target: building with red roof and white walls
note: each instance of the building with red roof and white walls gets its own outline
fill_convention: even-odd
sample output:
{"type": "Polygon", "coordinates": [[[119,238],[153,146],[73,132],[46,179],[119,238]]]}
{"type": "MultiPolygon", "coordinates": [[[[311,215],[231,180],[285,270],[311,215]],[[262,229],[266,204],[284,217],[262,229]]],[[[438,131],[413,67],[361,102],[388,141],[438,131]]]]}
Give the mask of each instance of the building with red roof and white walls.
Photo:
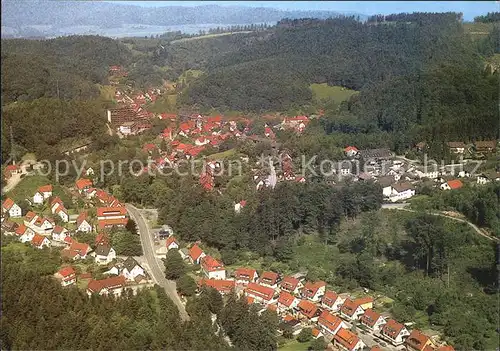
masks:
{"type": "Polygon", "coordinates": [[[77,279],[76,278],[76,273],[72,266],[68,266],[61,268],[55,275],[55,277],[59,280],[60,280],[62,287],[67,286],[75,284],[77,279]]]}
{"type": "Polygon", "coordinates": [[[211,256],[207,255],[201,258],[201,266],[204,273],[207,278],[212,279],[226,279],[226,271],[224,265],[220,262],[211,256]]]}

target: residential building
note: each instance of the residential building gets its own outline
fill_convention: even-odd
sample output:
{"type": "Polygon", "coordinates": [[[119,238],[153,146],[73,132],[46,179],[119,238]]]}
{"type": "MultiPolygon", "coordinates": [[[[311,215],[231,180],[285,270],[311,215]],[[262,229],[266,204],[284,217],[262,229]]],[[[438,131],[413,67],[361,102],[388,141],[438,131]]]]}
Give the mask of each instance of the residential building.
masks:
{"type": "Polygon", "coordinates": [[[477,176],[477,184],[483,185],[493,181],[500,181],[500,172],[494,171],[485,171],[477,176]]]}
{"type": "Polygon", "coordinates": [[[349,330],[344,328],[340,328],[334,336],[333,341],[334,341],[334,345],[338,346],[341,350],[352,351],[359,351],[363,350],[366,346],[362,340],[355,334],[349,330]]]}
{"type": "Polygon", "coordinates": [[[37,215],[34,221],[30,223],[29,227],[35,231],[35,233],[36,233],[44,235],[51,235],[53,229],[55,225],[55,222],[51,219],[38,216],[37,215]]]}
{"type": "Polygon", "coordinates": [[[68,266],[60,269],[55,275],[56,278],[61,281],[61,285],[64,286],[62,287],[72,285],[76,283],[76,274],[72,266],[68,266]]]}
{"type": "Polygon", "coordinates": [[[97,246],[94,252],[95,256],[95,262],[100,265],[107,264],[113,261],[116,257],[116,253],[114,249],[110,246],[108,245],[102,245],[102,244],[97,246]]]}
{"type": "Polygon", "coordinates": [[[451,153],[459,154],[463,154],[465,151],[466,147],[465,143],[461,142],[448,142],[447,144],[449,148],[451,153]]]}
{"type": "Polygon", "coordinates": [[[430,338],[426,335],[421,332],[421,331],[414,329],[406,339],[404,343],[408,349],[408,350],[415,351],[422,351],[426,350],[427,346],[432,348],[434,346],[430,338]]]}
{"type": "Polygon", "coordinates": [[[126,281],[124,276],[115,276],[117,277],[112,277],[100,280],[91,280],[88,284],[87,289],[87,293],[89,297],[93,294],[106,295],[111,295],[120,296],[123,291],[125,287],[126,281]]]}
{"type": "Polygon", "coordinates": [[[51,245],[50,240],[44,236],[41,235],[36,233],[33,237],[31,241],[32,246],[39,249],[42,249],[46,247],[50,247],[51,245]]]}
{"type": "Polygon", "coordinates": [[[211,279],[202,279],[199,285],[200,287],[205,285],[206,286],[214,288],[222,295],[228,294],[229,293],[234,290],[236,286],[236,282],[233,280],[211,279]]]}
{"type": "Polygon", "coordinates": [[[104,219],[98,220],[98,226],[99,230],[104,230],[114,228],[125,228],[128,222],[128,218],[114,218],[112,219],[104,219]]]}
{"type": "Polygon", "coordinates": [[[314,302],[315,302],[319,301],[321,297],[325,294],[326,288],[326,283],[322,281],[318,281],[313,283],[308,281],[304,286],[302,290],[302,296],[314,302]]]}
{"type": "Polygon", "coordinates": [[[258,282],[261,285],[270,287],[274,289],[278,288],[277,287],[279,275],[277,273],[268,271],[267,272],[263,272],[258,282]]]}
{"type": "Polygon", "coordinates": [[[328,310],[323,310],[318,320],[318,324],[321,330],[325,335],[329,334],[330,335],[334,335],[338,332],[340,328],[347,328],[347,325],[338,317],[332,314],[328,310]]]}
{"type": "Polygon", "coordinates": [[[381,328],[380,334],[383,338],[389,341],[392,345],[397,346],[403,344],[407,336],[411,335],[403,324],[399,323],[393,319],[391,319],[381,328]]]}
{"type": "Polygon", "coordinates": [[[65,228],[61,226],[57,225],[56,225],[53,230],[52,233],[52,240],[60,242],[63,242],[67,235],[68,236],[69,235],[69,231],[65,228]]]}
{"type": "Polygon", "coordinates": [[[366,297],[364,298],[360,298],[353,300],[350,298],[346,299],[342,306],[340,310],[343,317],[352,320],[358,320],[365,310],[373,307],[373,299],[370,297],[366,297]]]}
{"type": "Polygon", "coordinates": [[[345,153],[347,157],[351,158],[355,156],[356,156],[359,150],[354,146],[347,146],[344,150],[345,153]]]}
{"type": "Polygon", "coordinates": [[[19,239],[22,243],[29,242],[31,242],[35,234],[33,230],[25,225],[26,224],[22,224],[16,229],[15,233],[19,239]]]}
{"type": "Polygon", "coordinates": [[[238,268],[234,273],[235,278],[237,283],[242,284],[246,284],[250,282],[256,282],[258,278],[258,275],[255,269],[249,268],[238,268]]]}
{"type": "Polygon", "coordinates": [[[411,183],[407,182],[403,182],[401,183],[397,183],[392,185],[391,188],[391,194],[388,199],[392,202],[400,201],[402,200],[406,200],[414,196],[415,194],[415,189],[413,185],[411,183]]]}
{"type": "Polygon", "coordinates": [[[124,261],[123,265],[123,269],[121,273],[127,280],[135,281],[136,277],[141,275],[145,277],[145,272],[144,270],[137,262],[133,257],[129,257],[124,261]]]}
{"type": "Polygon", "coordinates": [[[75,184],[76,188],[80,194],[83,194],[85,191],[93,186],[93,184],[91,180],[83,178],[79,179],[78,179],[75,184]]]}
{"type": "Polygon", "coordinates": [[[288,292],[294,294],[298,294],[303,287],[303,285],[300,281],[299,279],[290,276],[286,276],[281,282],[280,285],[280,289],[288,292]]]}
{"type": "Polygon", "coordinates": [[[323,296],[321,300],[321,306],[333,312],[337,312],[341,309],[340,308],[348,296],[345,294],[340,294],[340,295],[332,291],[328,290],[327,290],[323,296]]]}
{"type": "Polygon", "coordinates": [[[10,218],[17,218],[22,216],[22,210],[12,199],[8,198],[2,203],[2,214],[8,214],[10,218]]]}
{"type": "Polygon", "coordinates": [[[457,179],[453,179],[455,180],[450,180],[446,182],[441,184],[440,187],[441,190],[453,190],[458,189],[463,187],[463,183],[459,180],[457,179]]]}
{"type": "Polygon", "coordinates": [[[201,266],[204,273],[207,278],[212,279],[226,279],[226,271],[223,264],[211,256],[207,255],[202,258],[201,259],[201,266]]]}
{"type": "Polygon", "coordinates": [[[301,300],[298,305],[297,307],[301,315],[308,319],[312,321],[316,321],[318,319],[320,312],[319,308],[315,305],[315,304],[308,300],[301,300]]]}
{"type": "Polygon", "coordinates": [[[206,256],[206,255],[200,247],[196,244],[195,244],[189,249],[188,253],[188,257],[191,263],[194,264],[200,264],[201,259],[206,256]]]}
{"type": "Polygon", "coordinates": [[[98,207],[97,210],[97,219],[100,220],[118,219],[122,219],[126,218],[128,212],[127,211],[125,207],[98,207]]]}
{"type": "Polygon", "coordinates": [[[67,210],[64,206],[58,206],[55,210],[55,212],[54,213],[59,216],[62,221],[66,223],[69,222],[69,214],[67,210]]]}
{"type": "Polygon", "coordinates": [[[83,259],[85,259],[90,252],[91,252],[91,248],[88,244],[84,243],[80,243],[76,241],[72,240],[68,240],[66,239],[71,239],[70,237],[66,237],[65,242],[70,242],[68,247],[62,250],[61,252],[61,256],[64,257],[68,258],[72,260],[83,259]]]}
{"type": "Polygon", "coordinates": [[[280,313],[297,307],[300,301],[301,300],[297,298],[291,294],[285,291],[281,291],[277,302],[277,308],[280,313]]]}
{"type": "Polygon", "coordinates": [[[254,283],[250,282],[247,286],[245,290],[246,295],[253,298],[258,302],[260,302],[267,305],[268,304],[272,303],[274,299],[274,289],[254,283]]]}
{"type": "Polygon", "coordinates": [[[90,232],[92,231],[92,227],[89,221],[88,217],[88,213],[89,212],[85,211],[81,213],[78,215],[76,222],[77,229],[75,230],[82,232],[90,232]]]}
{"type": "Polygon", "coordinates": [[[360,322],[365,326],[371,330],[375,332],[378,332],[386,322],[385,318],[379,313],[375,312],[373,309],[369,308],[370,309],[365,310],[363,315],[360,318],[360,322]]]}
{"type": "Polygon", "coordinates": [[[475,151],[479,153],[491,153],[496,151],[497,144],[497,140],[490,140],[488,141],[476,141],[474,144],[475,151]]]}
{"type": "Polygon", "coordinates": [[[19,224],[13,221],[6,219],[8,220],[3,220],[1,224],[2,233],[3,233],[6,235],[14,235],[19,226],[19,224]]]}
{"type": "Polygon", "coordinates": [[[179,246],[175,237],[173,236],[169,236],[166,241],[166,247],[168,252],[171,249],[179,249],[179,246]]]}

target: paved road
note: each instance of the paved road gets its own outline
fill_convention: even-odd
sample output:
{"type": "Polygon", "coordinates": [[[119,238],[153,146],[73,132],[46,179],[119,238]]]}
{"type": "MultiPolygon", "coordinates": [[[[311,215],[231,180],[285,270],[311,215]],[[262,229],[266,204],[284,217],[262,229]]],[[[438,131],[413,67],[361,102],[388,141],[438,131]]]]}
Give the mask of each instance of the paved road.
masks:
{"type": "MultiPolygon", "coordinates": [[[[500,239],[493,236],[487,234],[480,228],[466,219],[460,218],[455,217],[438,212],[430,212],[430,214],[443,217],[460,222],[468,224],[476,233],[492,241],[500,242],[500,239]]],[[[402,210],[410,212],[419,212],[405,207],[409,205],[409,203],[401,203],[399,204],[383,204],[381,208],[389,209],[402,210]]]]}
{"type": "Polygon", "coordinates": [[[159,285],[164,288],[166,292],[179,309],[180,316],[182,320],[189,320],[189,317],[181,300],[177,293],[175,281],[167,280],[164,275],[164,266],[162,261],[155,256],[155,252],[153,240],[148,224],[138,209],[130,204],[126,204],[126,207],[131,217],[133,218],[137,225],[140,236],[142,246],[145,257],[151,270],[151,275],[154,281],[159,285]]]}

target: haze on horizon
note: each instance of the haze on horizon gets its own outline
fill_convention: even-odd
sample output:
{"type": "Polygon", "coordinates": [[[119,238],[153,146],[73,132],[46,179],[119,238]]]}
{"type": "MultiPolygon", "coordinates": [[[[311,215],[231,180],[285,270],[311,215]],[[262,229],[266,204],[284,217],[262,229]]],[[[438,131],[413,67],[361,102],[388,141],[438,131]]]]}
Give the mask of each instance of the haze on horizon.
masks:
{"type": "Polygon", "coordinates": [[[463,12],[465,20],[472,20],[476,16],[500,10],[500,1],[367,1],[369,2],[361,1],[105,1],[114,3],[143,6],[152,7],[175,6],[184,6],[189,7],[207,5],[233,6],[250,7],[264,7],[285,10],[295,10],[334,11],[369,15],[378,14],[387,14],[405,12],[463,12]]]}

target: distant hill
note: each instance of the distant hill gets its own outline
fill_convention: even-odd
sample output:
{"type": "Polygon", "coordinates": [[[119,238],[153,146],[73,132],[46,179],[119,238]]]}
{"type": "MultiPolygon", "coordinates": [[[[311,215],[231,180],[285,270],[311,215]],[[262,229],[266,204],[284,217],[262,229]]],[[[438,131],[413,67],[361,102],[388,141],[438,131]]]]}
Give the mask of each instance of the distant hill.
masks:
{"type": "MultiPolygon", "coordinates": [[[[123,25],[167,26],[211,24],[221,25],[261,23],[276,22],[284,18],[327,18],[342,15],[338,12],[328,11],[285,11],[269,8],[252,8],[236,6],[225,6],[211,5],[190,7],[178,6],[154,7],[145,7],[98,2],[39,0],[28,1],[2,0],[2,36],[12,36],[23,37],[41,35],[56,35],[66,28],[80,26],[94,26],[98,27],[95,34],[105,34],[103,29],[117,28],[123,25]]],[[[360,15],[361,19],[368,18],[364,15],[360,15]]],[[[70,34],[79,34],[70,30],[70,34]]]]}

